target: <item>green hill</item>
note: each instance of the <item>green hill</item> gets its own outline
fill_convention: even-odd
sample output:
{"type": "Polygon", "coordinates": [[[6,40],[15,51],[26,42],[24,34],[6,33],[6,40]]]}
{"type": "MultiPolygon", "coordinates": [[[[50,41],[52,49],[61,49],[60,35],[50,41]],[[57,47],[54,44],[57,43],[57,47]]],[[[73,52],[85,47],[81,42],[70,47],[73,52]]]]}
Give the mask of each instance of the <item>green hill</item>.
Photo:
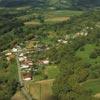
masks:
{"type": "Polygon", "coordinates": [[[14,7],[27,6],[32,6],[34,8],[41,8],[56,9],[69,9],[67,8],[72,9],[88,9],[100,6],[100,1],[98,0],[93,1],[95,0],[1,0],[0,2],[0,6],[10,7],[14,7]]]}
{"type": "Polygon", "coordinates": [[[94,100],[97,98],[93,98],[93,94],[100,93],[100,80],[99,82],[100,77],[100,28],[98,27],[99,19],[100,21],[99,15],[100,17],[99,11],[88,13],[85,14],[79,17],[73,18],[63,26],[63,30],[64,28],[66,31],[66,33],[62,35],[64,35],[63,39],[65,38],[66,34],[71,36],[71,40],[66,40],[69,41],[68,44],[58,44],[60,45],[56,47],[56,46],[51,49],[49,55],[50,53],[49,57],[51,58],[51,61],[58,65],[61,73],[59,74],[54,83],[53,89],[54,91],[55,96],[59,99],[57,100],[94,100]],[[89,80],[92,83],[88,83],[89,80]],[[96,79],[98,80],[98,82],[96,81],[95,80],[96,79]],[[90,80],[94,80],[95,81],[93,81],[90,80]],[[74,34],[74,38],[73,36],[74,34]],[[76,34],[78,35],[75,35],[76,34]]]}

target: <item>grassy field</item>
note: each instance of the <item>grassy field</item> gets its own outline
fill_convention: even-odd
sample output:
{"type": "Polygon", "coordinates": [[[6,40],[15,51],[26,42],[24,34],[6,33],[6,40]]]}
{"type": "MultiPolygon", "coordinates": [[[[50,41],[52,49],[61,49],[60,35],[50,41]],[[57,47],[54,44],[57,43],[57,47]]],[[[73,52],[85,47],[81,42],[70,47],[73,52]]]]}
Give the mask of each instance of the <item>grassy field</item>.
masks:
{"type": "Polygon", "coordinates": [[[42,24],[37,20],[33,18],[39,15],[45,16],[44,17],[44,23],[47,24],[54,24],[59,22],[66,21],[72,16],[82,15],[80,14],[84,13],[82,11],[78,11],[66,10],[47,10],[49,11],[44,11],[40,12],[42,11],[36,11],[38,12],[33,11],[33,12],[27,15],[21,16],[17,18],[23,20],[30,19],[30,20],[25,22],[25,25],[32,25],[33,26],[42,24]]]}
{"type": "Polygon", "coordinates": [[[60,22],[66,21],[70,18],[68,17],[51,17],[53,18],[49,18],[45,19],[45,23],[50,24],[54,24],[60,22]]]}
{"type": "Polygon", "coordinates": [[[23,23],[27,26],[32,25],[33,26],[37,26],[41,25],[41,23],[37,21],[33,20],[31,21],[23,23]]]}
{"type": "Polygon", "coordinates": [[[37,100],[54,100],[53,97],[52,89],[53,81],[55,80],[52,79],[50,80],[38,81],[34,83],[35,82],[31,82],[26,85],[27,89],[32,96],[37,100]]]}
{"type": "Polygon", "coordinates": [[[41,70],[41,73],[34,76],[33,75],[33,80],[36,81],[40,81],[45,79],[44,76],[45,75],[47,75],[48,78],[46,79],[55,79],[58,74],[59,74],[59,70],[57,66],[53,65],[49,65],[51,66],[46,66],[44,70],[41,70]]]}
{"type": "Polygon", "coordinates": [[[98,93],[100,93],[100,79],[97,79],[93,80],[89,80],[85,82],[82,84],[83,86],[91,91],[92,91],[92,92],[94,95],[98,93]]]}
{"type": "Polygon", "coordinates": [[[77,11],[69,10],[53,10],[51,11],[47,11],[46,16],[53,16],[57,17],[60,16],[58,17],[67,16],[67,17],[80,15],[84,12],[81,11],[77,11]]]}
{"type": "Polygon", "coordinates": [[[45,73],[48,77],[48,79],[55,79],[58,74],[59,74],[59,70],[57,66],[47,66],[45,70],[45,73]]]}
{"type": "Polygon", "coordinates": [[[17,65],[15,59],[13,59],[13,60],[9,65],[9,71],[10,69],[9,75],[9,79],[17,79],[18,81],[18,70],[17,65]]]}
{"type": "Polygon", "coordinates": [[[12,100],[26,100],[20,91],[17,91],[15,95],[10,99],[12,100]]]}
{"type": "Polygon", "coordinates": [[[90,55],[94,50],[96,48],[97,48],[95,44],[88,44],[83,47],[85,49],[82,51],[78,50],[76,53],[76,57],[77,56],[83,59],[84,60],[86,60],[92,64],[96,63],[100,63],[100,57],[95,58],[97,59],[92,59],[91,60],[90,55]]]}

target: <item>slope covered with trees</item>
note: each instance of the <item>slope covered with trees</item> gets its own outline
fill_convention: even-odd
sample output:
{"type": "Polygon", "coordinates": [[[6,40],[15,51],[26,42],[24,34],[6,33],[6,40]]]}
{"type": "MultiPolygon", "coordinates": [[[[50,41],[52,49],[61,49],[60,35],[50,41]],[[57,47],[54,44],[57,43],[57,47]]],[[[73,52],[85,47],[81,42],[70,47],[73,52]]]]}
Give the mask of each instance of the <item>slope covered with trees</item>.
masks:
{"type": "Polygon", "coordinates": [[[74,8],[75,9],[91,9],[89,8],[93,9],[92,8],[100,6],[100,1],[98,0],[93,1],[95,0],[1,0],[0,2],[0,6],[10,7],[14,7],[27,6],[32,6],[34,8],[43,8],[58,9],[69,9],[67,8],[72,9],[74,8]]]}
{"type": "MultiPolygon", "coordinates": [[[[63,28],[66,27],[66,30],[70,29],[71,30],[66,32],[70,34],[72,33],[76,34],[77,33],[86,33],[89,35],[83,36],[79,35],[78,37],[71,40],[68,44],[62,45],[62,44],[56,47],[54,47],[50,50],[49,55],[51,61],[58,65],[60,70],[60,73],[56,79],[53,87],[54,93],[57,98],[57,100],[95,100],[95,98],[93,98],[93,94],[96,88],[100,91],[100,86],[99,88],[97,83],[97,86],[95,83],[95,87],[97,87],[93,89],[89,89],[87,88],[83,85],[82,84],[87,81],[96,79],[97,79],[99,84],[100,80],[99,82],[100,76],[100,29],[99,22],[100,20],[99,15],[100,17],[99,11],[88,13],[85,14],[79,17],[73,18],[68,22],[66,24],[63,28]],[[74,32],[73,30],[74,28],[74,32]],[[83,30],[85,31],[82,31],[83,30]]],[[[89,81],[91,82],[93,81],[89,81]]]]}

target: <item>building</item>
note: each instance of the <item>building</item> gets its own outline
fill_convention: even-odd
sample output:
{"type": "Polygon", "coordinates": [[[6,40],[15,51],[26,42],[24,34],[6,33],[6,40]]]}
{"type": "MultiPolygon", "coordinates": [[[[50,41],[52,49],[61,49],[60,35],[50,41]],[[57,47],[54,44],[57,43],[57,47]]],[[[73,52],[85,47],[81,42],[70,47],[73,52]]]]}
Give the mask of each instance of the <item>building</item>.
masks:
{"type": "Polygon", "coordinates": [[[31,67],[27,64],[21,64],[21,69],[25,69],[31,67]]]}
{"type": "Polygon", "coordinates": [[[14,53],[17,53],[18,52],[17,48],[13,48],[11,51],[14,53]]]}
{"type": "Polygon", "coordinates": [[[11,56],[12,54],[13,53],[9,52],[4,55],[8,56],[11,56]]]}
{"type": "Polygon", "coordinates": [[[24,81],[27,81],[32,80],[32,77],[31,73],[22,73],[22,77],[24,81]]]}

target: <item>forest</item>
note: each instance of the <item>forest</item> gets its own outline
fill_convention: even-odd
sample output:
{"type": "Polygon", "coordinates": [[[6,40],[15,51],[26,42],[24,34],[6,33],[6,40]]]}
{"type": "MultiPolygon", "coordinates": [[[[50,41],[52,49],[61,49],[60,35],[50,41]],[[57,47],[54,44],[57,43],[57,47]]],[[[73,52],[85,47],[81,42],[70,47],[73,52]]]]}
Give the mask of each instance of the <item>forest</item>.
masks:
{"type": "Polygon", "coordinates": [[[86,9],[91,9],[97,7],[99,7],[100,5],[100,1],[98,0],[93,1],[95,0],[9,0],[11,1],[7,0],[1,0],[0,2],[0,6],[9,7],[13,7],[28,6],[33,6],[31,7],[38,9],[36,8],[40,8],[41,10],[41,8],[46,9],[44,8],[55,9],[81,9],[79,10],[86,9]]]}

